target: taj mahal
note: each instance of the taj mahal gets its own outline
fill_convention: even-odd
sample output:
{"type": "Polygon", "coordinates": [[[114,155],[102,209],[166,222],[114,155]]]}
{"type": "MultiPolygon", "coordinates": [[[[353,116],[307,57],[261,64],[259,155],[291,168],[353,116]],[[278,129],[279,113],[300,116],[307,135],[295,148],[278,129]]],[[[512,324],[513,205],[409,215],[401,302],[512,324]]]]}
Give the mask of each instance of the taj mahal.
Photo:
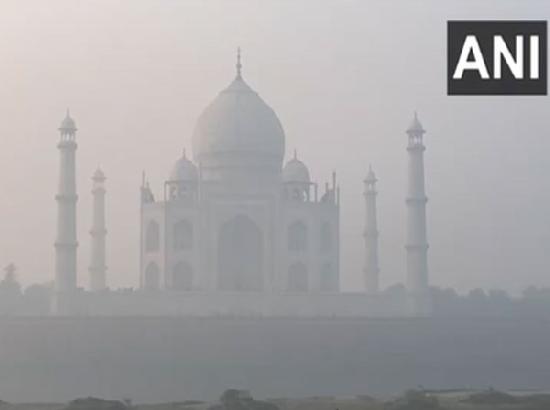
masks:
{"type": "Polygon", "coordinates": [[[91,259],[89,267],[89,290],[77,288],[77,249],[76,124],[68,112],[59,129],[60,175],[59,181],[56,252],[55,295],[51,308],[54,315],[140,315],[161,316],[358,317],[429,316],[431,309],[428,287],[428,249],[426,223],[426,198],[424,186],[423,137],[425,131],[416,114],[406,131],[409,166],[408,192],[405,202],[408,220],[404,259],[407,265],[407,297],[397,298],[381,293],[379,287],[378,236],[376,201],[377,179],[371,167],[364,180],[364,265],[362,270],[364,289],[353,292],[340,291],[339,188],[335,172],[330,182],[320,184],[311,180],[308,168],[294,151],[285,164],[285,133],[276,113],[244,79],[239,51],[234,79],[203,111],[197,121],[192,137],[192,154],[185,151],[177,158],[162,187],[151,187],[144,174],[141,188],[139,289],[131,292],[108,290],[107,285],[105,198],[105,174],[99,168],[93,176],[93,225],[91,231],[91,259]]]}

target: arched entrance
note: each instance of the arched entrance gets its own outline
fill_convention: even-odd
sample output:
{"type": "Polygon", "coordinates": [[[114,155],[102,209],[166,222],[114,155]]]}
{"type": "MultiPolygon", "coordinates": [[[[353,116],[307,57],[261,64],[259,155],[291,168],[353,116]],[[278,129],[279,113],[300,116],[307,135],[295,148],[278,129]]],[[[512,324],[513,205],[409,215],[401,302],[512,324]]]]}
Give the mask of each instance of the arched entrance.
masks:
{"type": "Polygon", "coordinates": [[[159,269],[156,263],[152,262],[147,265],[145,272],[144,281],[144,289],[148,291],[154,291],[160,289],[160,274],[159,269]]]}
{"type": "Polygon", "coordinates": [[[220,290],[233,291],[260,291],[263,287],[263,277],[262,273],[263,257],[263,238],[262,233],[255,223],[249,217],[242,215],[238,215],[224,224],[221,228],[219,235],[218,246],[218,286],[220,290]]]}

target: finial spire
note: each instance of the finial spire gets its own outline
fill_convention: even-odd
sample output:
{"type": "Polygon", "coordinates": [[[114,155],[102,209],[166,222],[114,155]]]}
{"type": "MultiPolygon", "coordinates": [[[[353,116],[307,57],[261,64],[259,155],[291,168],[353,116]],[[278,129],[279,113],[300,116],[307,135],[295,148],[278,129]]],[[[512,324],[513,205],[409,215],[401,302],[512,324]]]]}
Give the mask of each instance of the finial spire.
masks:
{"type": "Polygon", "coordinates": [[[105,175],[100,167],[98,166],[95,171],[92,177],[92,179],[94,182],[98,182],[100,183],[106,180],[105,175]]]}
{"type": "Polygon", "coordinates": [[[297,151],[295,148],[293,154],[294,156],[295,161],[297,158],[297,151]]]}
{"type": "Polygon", "coordinates": [[[182,158],[185,159],[186,159],[186,150],[184,147],[182,153],[182,158]]]}
{"type": "Polygon", "coordinates": [[[68,107],[66,110],[66,115],[61,124],[59,128],[59,130],[66,134],[73,134],[77,130],[75,122],[71,117],[70,114],[70,110],[68,107]]]}
{"type": "Polygon", "coordinates": [[[237,78],[242,78],[241,73],[242,68],[241,59],[241,49],[239,46],[237,49],[237,62],[236,66],[237,74],[237,78]]]}
{"type": "Polygon", "coordinates": [[[366,180],[364,181],[368,183],[373,183],[377,182],[377,180],[371,164],[369,164],[369,167],[366,180]]]}
{"type": "Polygon", "coordinates": [[[425,132],[422,125],[419,120],[417,109],[416,111],[415,109],[413,118],[407,131],[408,134],[424,134],[425,132]]]}

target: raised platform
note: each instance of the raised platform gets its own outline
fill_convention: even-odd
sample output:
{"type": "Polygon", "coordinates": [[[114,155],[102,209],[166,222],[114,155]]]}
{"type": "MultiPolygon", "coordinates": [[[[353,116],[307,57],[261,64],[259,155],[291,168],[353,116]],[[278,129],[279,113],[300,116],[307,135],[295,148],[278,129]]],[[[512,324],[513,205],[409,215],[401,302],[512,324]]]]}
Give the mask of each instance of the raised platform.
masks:
{"type": "Polygon", "coordinates": [[[329,317],[402,317],[411,315],[411,300],[400,295],[388,295],[382,294],[370,295],[363,293],[343,293],[339,292],[329,293],[303,293],[217,292],[213,293],[195,292],[177,292],[169,291],[147,292],[134,291],[128,292],[121,291],[89,292],[80,291],[64,296],[68,309],[59,313],[99,316],[196,317],[295,317],[308,318],[329,317]]]}

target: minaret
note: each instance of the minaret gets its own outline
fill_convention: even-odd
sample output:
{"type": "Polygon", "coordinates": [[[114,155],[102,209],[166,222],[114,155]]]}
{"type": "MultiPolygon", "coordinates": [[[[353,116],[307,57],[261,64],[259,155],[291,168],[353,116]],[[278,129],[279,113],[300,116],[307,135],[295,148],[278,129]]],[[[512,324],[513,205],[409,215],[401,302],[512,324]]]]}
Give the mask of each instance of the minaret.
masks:
{"type": "Polygon", "coordinates": [[[428,249],[426,219],[426,208],[427,198],[425,192],[424,163],[423,156],[425,149],[423,142],[423,136],[425,132],[415,112],[413,120],[406,132],[408,136],[408,145],[407,150],[409,155],[408,174],[408,195],[406,200],[407,210],[407,241],[406,245],[407,257],[407,288],[410,294],[412,303],[412,314],[420,316],[429,315],[431,308],[428,283],[428,266],[427,253],[428,249]]]}
{"type": "Polygon", "coordinates": [[[365,199],[365,214],[366,214],[364,235],[365,243],[365,262],[364,269],[366,292],[372,294],[377,293],[379,289],[379,272],[378,249],[378,234],[376,199],[377,194],[376,187],[377,179],[372,169],[369,165],[369,171],[367,177],[364,181],[365,187],[364,195],[365,199]]]}
{"type": "MultiPolygon", "coordinates": [[[[55,288],[57,293],[67,293],[76,289],[77,267],[77,249],[78,245],[76,231],[76,205],[77,199],[76,188],[75,155],[77,147],[75,139],[77,128],[67,109],[67,114],[60,127],[60,140],[57,146],[60,153],[60,170],[58,192],[56,199],[58,205],[57,226],[57,236],[55,244],[56,254],[56,265],[55,288]]],[[[58,304],[57,310],[62,309],[58,304]]]]}
{"type": "Polygon", "coordinates": [[[242,73],[241,54],[241,49],[242,48],[238,47],[237,52],[237,58],[236,69],[237,77],[238,79],[242,79],[242,73]]]}
{"type": "Polygon", "coordinates": [[[106,179],[102,170],[98,168],[95,172],[92,178],[93,184],[92,192],[93,196],[93,218],[92,227],[90,231],[91,239],[91,260],[89,269],[90,279],[90,291],[97,291],[106,289],[106,237],[107,231],[105,225],[105,195],[106,191],[104,185],[106,179]]]}

